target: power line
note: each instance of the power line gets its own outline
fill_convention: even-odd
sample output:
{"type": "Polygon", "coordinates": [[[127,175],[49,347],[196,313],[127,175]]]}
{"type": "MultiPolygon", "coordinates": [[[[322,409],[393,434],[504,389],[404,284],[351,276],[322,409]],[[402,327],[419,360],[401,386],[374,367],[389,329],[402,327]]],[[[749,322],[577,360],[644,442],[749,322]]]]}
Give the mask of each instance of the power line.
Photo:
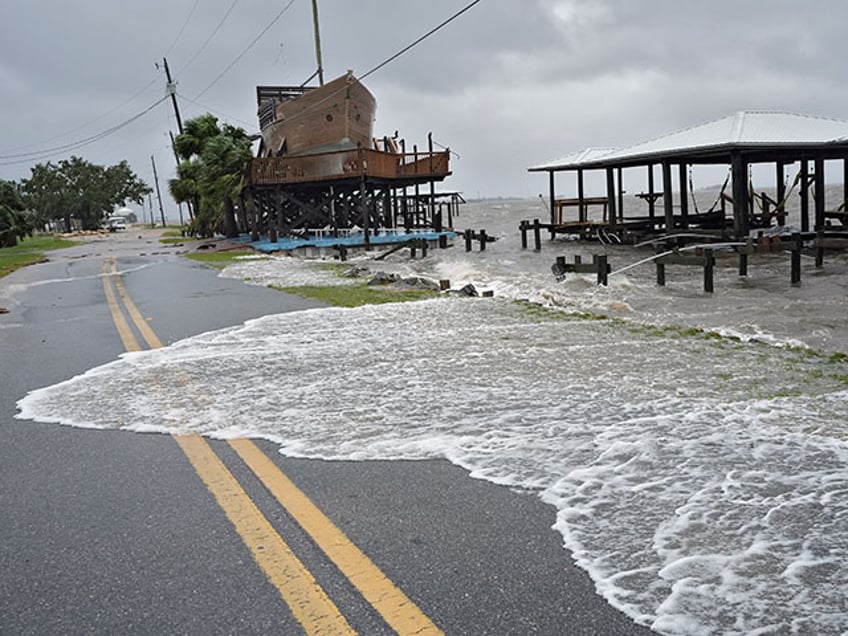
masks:
{"type": "Polygon", "coordinates": [[[187,97],[181,93],[177,92],[177,96],[186,101],[219,116],[229,120],[238,122],[248,127],[255,127],[255,125],[212,108],[204,104],[198,102],[187,97]]]}
{"type": "MultiPolygon", "coordinates": [[[[108,111],[74,128],[36,143],[12,148],[9,150],[16,150],[26,148],[30,148],[53,141],[72,134],[91,125],[101,120],[130,103],[156,83],[161,79],[157,76],[151,80],[151,81],[128,98],[108,111]]],[[[0,159],[4,159],[23,156],[28,153],[18,154],[0,155],[0,159]]],[[[36,150],[33,154],[39,154],[36,150]]]]}
{"type": "Polygon", "coordinates": [[[195,0],[195,1],[189,13],[184,22],[177,35],[169,47],[168,47],[163,55],[166,57],[178,42],[183,34],[193,15],[199,4],[200,0],[195,0]]]}
{"type": "MultiPolygon", "coordinates": [[[[423,35],[399,51],[368,71],[355,80],[360,82],[367,77],[375,73],[407,52],[417,45],[443,28],[482,1],[480,0],[475,0],[463,8],[423,35]]],[[[289,117],[286,121],[290,121],[314,112],[319,107],[326,102],[347,90],[347,85],[327,95],[322,99],[308,107],[289,117]]],[[[304,84],[314,77],[314,75],[304,83],[304,84]]]]}
{"type": "Polygon", "coordinates": [[[0,159],[11,159],[8,161],[4,161],[0,162],[0,166],[15,165],[44,159],[89,145],[105,138],[119,131],[140,118],[168,99],[167,94],[143,110],[130,118],[110,128],[91,136],[65,145],[44,149],[30,153],[24,153],[13,155],[0,156],[0,159]]]}
{"type": "Polygon", "coordinates": [[[288,4],[279,12],[241,53],[202,91],[196,95],[195,99],[199,98],[211,88],[264,36],[264,35],[288,10],[294,4],[295,0],[290,0],[288,4]]]}
{"type": "Polygon", "coordinates": [[[238,0],[234,0],[227,11],[213,30],[212,32],[186,64],[181,67],[177,73],[179,75],[189,67],[200,55],[218,32],[233,10],[238,2],[238,0]]]}
{"type": "Polygon", "coordinates": [[[475,0],[463,8],[419,38],[396,53],[379,64],[362,75],[359,79],[362,80],[376,72],[396,59],[459,17],[480,2],[482,0],[475,0]]]}

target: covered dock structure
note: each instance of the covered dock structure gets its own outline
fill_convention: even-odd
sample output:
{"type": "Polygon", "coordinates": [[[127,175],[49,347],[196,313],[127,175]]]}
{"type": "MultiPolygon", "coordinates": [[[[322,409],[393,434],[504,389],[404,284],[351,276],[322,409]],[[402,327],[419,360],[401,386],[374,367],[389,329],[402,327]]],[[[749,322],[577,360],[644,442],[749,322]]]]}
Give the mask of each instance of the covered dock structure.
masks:
{"type": "Polygon", "coordinates": [[[624,240],[641,238],[646,235],[695,230],[714,233],[722,238],[745,239],[753,230],[785,224],[788,193],[786,179],[787,166],[799,164],[798,175],[792,185],[799,188],[801,233],[824,233],[834,220],[848,231],[848,120],[837,119],[779,111],[747,110],[624,148],[592,148],[569,154],[556,160],[528,168],[530,172],[549,173],[550,222],[544,225],[553,236],[560,233],[587,236],[599,228],[624,240]],[[689,170],[697,165],[727,165],[728,175],[714,209],[700,214],[690,203],[689,170]],[[645,190],[636,195],[648,205],[636,215],[624,213],[623,170],[645,170],[645,190]],[[825,162],[841,162],[842,201],[828,211],[825,200],[825,162]],[[751,166],[773,164],[775,197],[752,189],[749,177],[751,166]],[[563,171],[576,175],[576,198],[557,198],[555,176],[563,171]],[[593,170],[604,174],[606,186],[606,196],[585,196],[585,176],[593,170]],[[602,219],[589,219],[592,207],[602,207],[602,219]],[[576,219],[568,220],[565,213],[570,208],[576,209],[576,219]],[[676,171],[678,187],[675,193],[673,176],[676,171]]]}

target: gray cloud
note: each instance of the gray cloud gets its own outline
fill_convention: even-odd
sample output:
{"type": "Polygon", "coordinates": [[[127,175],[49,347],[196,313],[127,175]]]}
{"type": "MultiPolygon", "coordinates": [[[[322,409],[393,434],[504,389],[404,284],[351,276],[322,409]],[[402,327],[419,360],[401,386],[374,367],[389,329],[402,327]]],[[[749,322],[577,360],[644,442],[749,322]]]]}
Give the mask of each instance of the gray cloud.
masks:
{"type": "MultiPolygon", "coordinates": [[[[410,144],[425,145],[427,132],[460,154],[446,188],[463,190],[468,195],[533,195],[546,189],[543,176],[526,174],[526,167],[586,146],[624,145],[750,107],[783,109],[846,118],[846,64],[840,31],[848,21],[848,6],[840,0],[818,0],[802,6],[785,0],[718,0],[708,3],[691,0],[484,0],[464,16],[365,81],[378,100],[377,133],[400,131],[410,144]]],[[[53,0],[11,0],[0,7],[0,20],[6,25],[0,47],[1,156],[82,140],[131,117],[164,95],[165,79],[154,66],[166,52],[176,78],[184,119],[210,110],[222,119],[255,131],[255,85],[301,83],[314,69],[310,2],[298,0],[234,68],[209,87],[286,4],[267,0],[241,0],[200,55],[186,67],[229,8],[232,0],[203,0],[174,42],[195,1],[111,2],[104,0],[70,3],[53,0]]],[[[464,1],[405,2],[324,0],[320,3],[324,59],[329,78],[351,68],[361,75],[465,5],[464,1]]],[[[74,153],[101,164],[127,159],[142,177],[151,181],[150,154],[157,158],[162,186],[173,170],[167,131],[177,129],[167,101],[122,131],[74,153]]],[[[33,162],[0,166],[0,178],[25,178],[33,162]]]]}

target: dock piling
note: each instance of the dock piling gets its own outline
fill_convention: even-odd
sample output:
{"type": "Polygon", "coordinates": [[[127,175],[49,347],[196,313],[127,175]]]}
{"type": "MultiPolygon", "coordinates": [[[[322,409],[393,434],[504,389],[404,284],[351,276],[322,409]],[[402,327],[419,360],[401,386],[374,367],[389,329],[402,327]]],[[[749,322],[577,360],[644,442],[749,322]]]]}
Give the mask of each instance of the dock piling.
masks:
{"type": "Polygon", "coordinates": [[[793,233],[791,239],[792,243],[791,254],[791,283],[793,286],[801,284],[801,257],[802,239],[800,233],[793,233]]]}

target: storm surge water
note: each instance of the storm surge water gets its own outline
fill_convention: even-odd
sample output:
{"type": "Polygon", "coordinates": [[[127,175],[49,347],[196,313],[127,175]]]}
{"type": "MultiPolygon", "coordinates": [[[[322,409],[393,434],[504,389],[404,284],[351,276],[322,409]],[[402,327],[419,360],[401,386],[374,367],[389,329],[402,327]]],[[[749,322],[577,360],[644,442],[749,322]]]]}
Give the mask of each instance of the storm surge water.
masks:
{"type": "MultiPolygon", "coordinates": [[[[60,384],[33,392],[19,402],[22,418],[89,427],[168,432],[191,431],[215,437],[258,436],[275,441],[285,455],[331,459],[447,459],[490,481],[535,492],[557,509],[556,526],[578,564],[592,576],[599,593],[638,622],[666,634],[843,634],[848,628],[848,368],[839,352],[845,350],[844,262],[836,259],[792,289],[782,262],[765,260],[742,282],[729,269],[716,278],[716,295],[702,293],[698,273],[683,272],[664,289],[654,286],[651,266],[612,278],[607,289],[579,276],[557,283],[549,271],[555,255],[608,248],[613,268],[644,256],[627,249],[547,244],[541,254],[519,250],[516,223],[532,214],[534,202],[503,202],[470,209],[462,220],[504,234],[482,254],[447,250],[414,262],[401,257],[373,268],[453,280],[496,291],[494,299],[445,296],[419,302],[345,309],[327,308],[264,317],[235,327],[193,337],[156,351],[133,353],[60,384]]],[[[240,262],[224,274],[282,285],[344,282],[297,259],[240,262]]]]}

